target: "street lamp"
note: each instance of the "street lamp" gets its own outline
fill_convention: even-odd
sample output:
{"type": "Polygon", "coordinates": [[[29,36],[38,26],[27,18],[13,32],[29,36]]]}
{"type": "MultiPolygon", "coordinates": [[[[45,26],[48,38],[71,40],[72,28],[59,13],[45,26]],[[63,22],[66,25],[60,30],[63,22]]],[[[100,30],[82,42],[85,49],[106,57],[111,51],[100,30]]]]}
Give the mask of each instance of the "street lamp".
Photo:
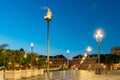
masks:
{"type": "Polygon", "coordinates": [[[69,52],[69,50],[65,51],[67,52],[67,57],[69,57],[70,50],[69,52]]]}
{"type": "Polygon", "coordinates": [[[67,52],[67,57],[68,59],[67,62],[69,68],[69,55],[70,51],[68,49],[67,52]]]}
{"type": "Polygon", "coordinates": [[[51,8],[48,8],[48,12],[47,13],[44,17],[44,18],[47,22],[47,74],[49,79],[49,61],[50,49],[50,33],[49,24],[51,20],[52,14],[51,10],[49,9],[51,8]]]}
{"type": "Polygon", "coordinates": [[[4,66],[4,77],[3,75],[4,80],[5,80],[5,56],[6,50],[4,48],[2,52],[4,56],[3,64],[4,66]]]}
{"type": "Polygon", "coordinates": [[[24,54],[24,58],[28,57],[26,56],[28,55],[24,54]]]}
{"type": "Polygon", "coordinates": [[[101,72],[100,67],[101,69],[100,60],[100,44],[101,40],[103,37],[103,31],[99,29],[98,29],[95,34],[95,37],[98,43],[98,65],[95,73],[97,74],[101,74],[101,72]]]}
{"type": "Polygon", "coordinates": [[[85,58],[88,56],[86,52],[84,55],[85,58]]]}
{"type": "Polygon", "coordinates": [[[90,57],[90,54],[92,50],[92,49],[89,45],[87,48],[87,51],[90,57]]]}
{"type": "Polygon", "coordinates": [[[91,61],[90,54],[92,50],[92,49],[89,45],[87,48],[88,57],[89,63],[88,68],[90,72],[91,66],[91,61]]]}
{"type": "Polygon", "coordinates": [[[36,65],[38,69],[38,62],[39,58],[37,56],[36,59],[35,58],[36,61],[36,65]]]}
{"type": "Polygon", "coordinates": [[[26,66],[25,67],[26,62],[27,54],[23,54],[25,55],[22,57],[24,57],[24,61],[23,65],[22,65],[25,70],[26,66]]]}
{"type": "Polygon", "coordinates": [[[32,41],[30,45],[31,47],[31,52],[33,52],[34,43],[33,45],[32,41]]]}

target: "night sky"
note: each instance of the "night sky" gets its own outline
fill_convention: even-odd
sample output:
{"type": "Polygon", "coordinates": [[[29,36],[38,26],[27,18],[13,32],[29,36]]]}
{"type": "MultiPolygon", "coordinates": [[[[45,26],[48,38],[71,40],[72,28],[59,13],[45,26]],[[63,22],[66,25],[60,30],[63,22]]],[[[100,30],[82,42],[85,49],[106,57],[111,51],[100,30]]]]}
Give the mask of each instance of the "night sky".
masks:
{"type": "Polygon", "coordinates": [[[22,48],[27,52],[30,52],[30,43],[33,42],[34,44],[34,52],[36,52],[40,54],[41,55],[46,55],[47,37],[47,23],[44,19],[45,14],[46,15],[48,6],[51,10],[53,15],[52,14],[52,19],[50,23],[50,55],[57,55],[62,54],[66,56],[66,52],[69,48],[70,52],[69,56],[70,58],[76,55],[83,54],[86,52],[86,48],[90,45],[93,49],[91,53],[92,54],[97,54],[97,44],[96,40],[94,36],[95,31],[99,28],[103,29],[104,33],[104,36],[101,42],[101,53],[104,54],[110,53],[111,48],[113,47],[120,46],[120,0],[0,0],[0,44],[6,43],[9,44],[8,50],[9,49],[14,49],[14,50],[22,48]]]}

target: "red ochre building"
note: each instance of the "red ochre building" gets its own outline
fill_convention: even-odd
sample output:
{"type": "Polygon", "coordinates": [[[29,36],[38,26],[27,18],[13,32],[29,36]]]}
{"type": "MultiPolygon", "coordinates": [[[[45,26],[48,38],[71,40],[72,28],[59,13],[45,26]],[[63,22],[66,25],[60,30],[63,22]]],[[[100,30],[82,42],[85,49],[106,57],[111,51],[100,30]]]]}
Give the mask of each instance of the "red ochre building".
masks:
{"type": "MultiPolygon", "coordinates": [[[[67,62],[67,58],[65,56],[61,55],[58,55],[54,56],[49,56],[49,58],[50,66],[49,64],[50,68],[66,68],[68,66],[67,62]]],[[[45,68],[47,65],[47,56],[41,55],[39,56],[42,61],[43,61],[44,65],[45,68]]]]}
{"type": "MultiPolygon", "coordinates": [[[[81,61],[83,56],[81,55],[79,55],[72,58],[74,59],[70,60],[65,57],[66,56],[60,55],[58,55],[54,56],[50,56],[49,58],[50,66],[49,64],[50,68],[63,68],[61,69],[70,68],[72,67],[73,68],[84,69],[89,69],[87,68],[91,66],[91,69],[94,69],[97,63],[96,62],[97,57],[96,56],[98,55],[91,55],[85,59],[83,63],[81,65],[80,61],[81,61]]],[[[44,67],[48,66],[47,65],[47,56],[39,55],[41,56],[39,56],[42,61],[44,64],[43,68],[44,67]]]]}
{"type": "MultiPolygon", "coordinates": [[[[79,55],[72,58],[74,59],[70,60],[66,58],[66,57],[62,55],[50,56],[49,58],[50,66],[49,64],[50,68],[59,68],[63,69],[68,68],[74,68],[72,69],[77,68],[82,70],[93,69],[93,71],[96,67],[98,63],[97,62],[97,54],[92,54],[94,55],[91,55],[87,57],[86,58],[82,63],[81,63],[83,56],[84,55],[79,55]]],[[[39,55],[41,56],[39,56],[42,61],[44,64],[43,68],[44,66],[44,68],[47,67],[47,56],[39,55]]],[[[101,68],[103,68],[102,66],[101,68]]]]}
{"type": "MultiPolygon", "coordinates": [[[[111,50],[111,55],[120,55],[120,47],[113,47],[111,50]]],[[[120,62],[118,63],[116,63],[111,66],[115,69],[120,69],[120,62]]]]}
{"type": "Polygon", "coordinates": [[[72,66],[73,68],[76,67],[79,69],[83,69],[86,70],[90,68],[91,69],[95,69],[96,64],[97,65],[96,61],[97,59],[97,55],[91,55],[88,57],[86,57],[83,61],[83,55],[80,55],[73,57],[73,59],[72,65],[74,66],[72,66]]]}
{"type": "MultiPolygon", "coordinates": [[[[78,55],[73,57],[71,60],[62,55],[60,55],[50,56],[49,58],[50,66],[49,64],[50,68],[63,68],[61,69],[70,68],[76,68],[84,70],[90,69],[94,69],[93,70],[97,68],[98,63],[97,62],[97,54],[93,54],[88,56],[84,59],[84,60],[83,62],[82,60],[83,56],[84,55],[78,55]],[[82,62],[81,64],[81,60],[82,62]]],[[[104,59],[108,56],[113,54],[120,55],[120,47],[114,47],[113,49],[112,47],[110,54],[100,54],[100,59],[103,60],[104,59]]],[[[41,55],[39,56],[42,61],[43,61],[44,65],[43,67],[46,67],[47,65],[47,56],[41,55]]],[[[101,69],[107,68],[105,69],[111,69],[111,65],[103,63],[101,61],[100,65],[101,63],[101,69]]],[[[114,68],[118,68],[119,67],[120,69],[120,63],[116,63],[118,64],[114,64],[112,65],[114,68]]]]}
{"type": "Polygon", "coordinates": [[[111,54],[113,54],[120,55],[120,47],[115,47],[111,49],[111,54]]]}

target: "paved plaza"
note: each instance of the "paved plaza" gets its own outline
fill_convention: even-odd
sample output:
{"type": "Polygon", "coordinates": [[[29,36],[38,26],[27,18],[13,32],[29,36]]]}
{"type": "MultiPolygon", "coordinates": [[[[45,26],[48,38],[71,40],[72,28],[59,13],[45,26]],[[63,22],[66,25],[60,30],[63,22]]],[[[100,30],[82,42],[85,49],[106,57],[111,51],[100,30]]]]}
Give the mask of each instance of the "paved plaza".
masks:
{"type": "Polygon", "coordinates": [[[34,78],[28,80],[32,80],[120,80],[120,71],[114,72],[110,71],[109,70],[107,74],[103,74],[105,73],[103,71],[102,74],[95,74],[95,72],[93,71],[79,70],[64,70],[62,71],[58,71],[50,72],[50,76],[49,79],[47,79],[47,74],[46,73],[42,76],[41,76],[34,78]]]}

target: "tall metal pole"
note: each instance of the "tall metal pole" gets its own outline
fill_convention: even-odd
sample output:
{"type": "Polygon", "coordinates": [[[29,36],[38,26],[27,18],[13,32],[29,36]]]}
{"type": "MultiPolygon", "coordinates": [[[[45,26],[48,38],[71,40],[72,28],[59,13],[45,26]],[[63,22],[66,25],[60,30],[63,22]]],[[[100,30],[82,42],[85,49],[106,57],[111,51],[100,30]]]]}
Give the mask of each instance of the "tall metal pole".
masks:
{"type": "Polygon", "coordinates": [[[47,22],[47,75],[49,80],[49,63],[50,65],[49,61],[50,49],[50,31],[49,24],[51,20],[52,14],[51,10],[50,9],[49,7],[48,10],[46,17],[45,15],[44,18],[47,22]]]}
{"type": "Polygon", "coordinates": [[[67,55],[68,59],[67,61],[68,65],[68,69],[69,67],[69,53],[67,53],[68,57],[67,55]]]}
{"type": "Polygon", "coordinates": [[[67,50],[67,59],[68,57],[67,61],[68,69],[69,67],[69,52],[71,51],[67,50]]]}
{"type": "Polygon", "coordinates": [[[101,74],[101,69],[100,71],[101,66],[100,61],[100,39],[98,39],[98,74],[101,74]]]}
{"type": "Polygon", "coordinates": [[[30,44],[31,48],[31,52],[33,53],[33,49],[34,45],[33,43],[30,44]]]}
{"type": "Polygon", "coordinates": [[[101,74],[101,70],[99,69],[101,69],[100,58],[100,43],[103,36],[103,31],[100,29],[98,29],[95,34],[95,37],[98,43],[98,54],[97,59],[98,57],[98,62],[97,67],[95,73],[97,74],[101,74]]]}
{"type": "Polygon", "coordinates": [[[47,74],[49,78],[49,61],[50,49],[50,31],[49,24],[50,20],[47,20],[47,74]]]}
{"type": "Polygon", "coordinates": [[[33,54],[33,47],[31,47],[31,51],[33,54]]]}
{"type": "MultiPolygon", "coordinates": [[[[31,48],[31,52],[33,56],[33,49],[34,45],[33,42],[31,42],[30,46],[31,48]]],[[[31,57],[31,65],[30,68],[33,64],[33,57],[31,57]]]]}
{"type": "MultiPolygon", "coordinates": [[[[88,60],[92,59],[90,57],[92,49],[89,45],[87,48],[88,60]]],[[[91,68],[91,62],[92,64],[91,60],[88,66],[88,69],[90,72],[91,68]]]]}

